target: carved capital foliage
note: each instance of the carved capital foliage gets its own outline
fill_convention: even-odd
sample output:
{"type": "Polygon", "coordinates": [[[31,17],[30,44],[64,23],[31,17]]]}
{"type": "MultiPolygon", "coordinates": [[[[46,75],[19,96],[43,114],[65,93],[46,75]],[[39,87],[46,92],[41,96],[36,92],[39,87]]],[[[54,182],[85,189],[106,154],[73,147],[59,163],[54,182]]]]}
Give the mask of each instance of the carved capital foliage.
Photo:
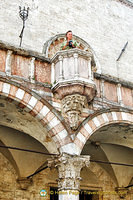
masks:
{"type": "Polygon", "coordinates": [[[79,114],[80,115],[84,107],[86,107],[87,103],[87,100],[85,96],[82,96],[78,94],[73,94],[75,95],[69,95],[64,98],[63,97],[62,104],[62,111],[63,115],[67,115],[65,116],[67,117],[70,124],[70,127],[74,130],[76,130],[78,127],[80,118],[79,114]]]}
{"type": "Polygon", "coordinates": [[[58,169],[59,177],[58,182],[58,186],[59,190],[70,190],[68,189],[75,190],[79,190],[80,182],[81,179],[80,174],[81,169],[86,166],[89,166],[90,162],[90,156],[72,156],[65,153],[64,152],[61,156],[55,157],[51,159],[48,160],[48,165],[50,168],[53,167],[57,167],[58,169]]]}

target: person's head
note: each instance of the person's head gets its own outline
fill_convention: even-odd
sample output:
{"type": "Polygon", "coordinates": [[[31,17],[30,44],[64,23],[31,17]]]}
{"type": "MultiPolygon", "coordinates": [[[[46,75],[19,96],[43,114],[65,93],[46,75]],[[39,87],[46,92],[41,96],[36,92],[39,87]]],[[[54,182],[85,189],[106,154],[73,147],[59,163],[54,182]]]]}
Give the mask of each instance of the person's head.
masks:
{"type": "Polygon", "coordinates": [[[70,30],[66,32],[66,39],[69,40],[67,41],[72,40],[72,31],[70,30]]]}

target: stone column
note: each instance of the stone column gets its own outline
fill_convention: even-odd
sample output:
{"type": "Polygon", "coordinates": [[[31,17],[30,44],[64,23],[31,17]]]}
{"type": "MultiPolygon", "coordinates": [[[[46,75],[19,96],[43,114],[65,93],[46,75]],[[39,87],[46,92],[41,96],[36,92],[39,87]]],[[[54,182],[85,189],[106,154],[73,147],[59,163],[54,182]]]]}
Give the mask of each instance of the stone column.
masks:
{"type": "Polygon", "coordinates": [[[89,58],[88,61],[88,76],[89,80],[92,80],[92,76],[91,63],[91,58],[89,58]]]}
{"type": "Polygon", "coordinates": [[[58,171],[59,178],[58,180],[58,184],[59,200],[79,200],[80,182],[81,181],[80,172],[82,168],[89,165],[90,161],[90,156],[80,156],[63,153],[62,155],[54,157],[50,159],[48,159],[48,165],[50,168],[55,167],[57,167],[58,171]]]}
{"type": "Polygon", "coordinates": [[[10,50],[7,51],[6,63],[5,70],[7,75],[10,76],[11,76],[11,63],[12,51],[10,50]]]}
{"type": "Polygon", "coordinates": [[[63,56],[59,56],[60,67],[59,80],[63,80],[64,79],[63,72],[63,56]]]}
{"type": "Polygon", "coordinates": [[[30,75],[29,77],[31,82],[31,83],[35,83],[35,57],[32,57],[30,63],[30,73],[29,71],[30,75]]]}
{"type": "Polygon", "coordinates": [[[53,62],[51,65],[51,83],[54,84],[55,80],[55,64],[53,62]]]}
{"type": "Polygon", "coordinates": [[[100,96],[103,100],[104,96],[104,81],[105,80],[101,79],[100,90],[100,96]]]}
{"type": "Polygon", "coordinates": [[[118,103],[121,105],[123,105],[122,98],[121,89],[121,85],[120,82],[117,86],[117,91],[118,103]]]}
{"type": "Polygon", "coordinates": [[[78,78],[79,76],[78,62],[78,53],[74,53],[73,57],[74,55],[74,65],[75,71],[74,78],[78,78]]]}

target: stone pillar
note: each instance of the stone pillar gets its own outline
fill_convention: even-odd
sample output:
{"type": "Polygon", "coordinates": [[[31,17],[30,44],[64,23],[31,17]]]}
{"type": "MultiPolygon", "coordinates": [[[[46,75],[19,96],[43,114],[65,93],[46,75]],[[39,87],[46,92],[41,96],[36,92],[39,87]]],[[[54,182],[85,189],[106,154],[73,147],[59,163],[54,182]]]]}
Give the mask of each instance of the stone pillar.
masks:
{"type": "Polygon", "coordinates": [[[92,76],[91,63],[91,58],[89,58],[88,61],[88,76],[89,80],[92,80],[92,76]]]}
{"type": "Polygon", "coordinates": [[[63,56],[59,56],[60,67],[59,80],[63,80],[64,79],[63,72],[63,56]]]}
{"type": "Polygon", "coordinates": [[[121,89],[121,85],[120,82],[117,86],[117,92],[118,102],[121,106],[123,104],[122,99],[121,89]]]}
{"type": "Polygon", "coordinates": [[[103,100],[104,96],[104,80],[102,78],[100,86],[100,96],[103,100]]]}
{"type": "Polygon", "coordinates": [[[7,51],[6,63],[5,70],[7,75],[10,76],[11,76],[11,61],[12,51],[10,50],[7,51]]]}
{"type": "Polygon", "coordinates": [[[32,57],[30,63],[30,76],[29,76],[31,83],[35,83],[35,57],[32,57]]]}
{"type": "Polygon", "coordinates": [[[51,83],[54,84],[55,80],[55,64],[53,62],[51,65],[51,83]]]}
{"type": "Polygon", "coordinates": [[[74,78],[78,78],[79,76],[78,62],[78,53],[74,53],[73,57],[74,55],[74,65],[75,71],[74,78]]]}
{"type": "Polygon", "coordinates": [[[82,168],[89,165],[90,161],[90,156],[83,156],[71,155],[64,153],[62,155],[54,157],[50,159],[48,159],[48,165],[50,168],[55,167],[59,168],[58,169],[58,176],[59,174],[58,184],[59,200],[79,200],[80,182],[81,181],[80,172],[82,168]]]}

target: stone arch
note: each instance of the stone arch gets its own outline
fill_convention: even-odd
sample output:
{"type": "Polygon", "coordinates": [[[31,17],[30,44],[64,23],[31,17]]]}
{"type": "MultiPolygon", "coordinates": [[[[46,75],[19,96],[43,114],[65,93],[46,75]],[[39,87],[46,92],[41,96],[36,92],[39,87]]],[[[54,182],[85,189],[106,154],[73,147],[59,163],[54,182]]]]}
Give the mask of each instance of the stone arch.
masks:
{"type": "MultiPolygon", "coordinates": [[[[24,88],[18,84],[9,83],[4,81],[0,81],[0,95],[6,97],[12,101],[15,101],[19,103],[20,108],[26,109],[26,111],[30,114],[36,119],[40,122],[47,131],[55,143],[57,148],[60,148],[64,142],[64,141],[71,142],[71,140],[66,129],[60,116],[54,109],[47,101],[43,99],[38,95],[25,88],[24,88]]],[[[35,140],[36,139],[43,144],[43,136],[39,139],[36,136],[35,140]]],[[[31,135],[32,137],[32,132],[31,135]]]]}
{"type": "MultiPolygon", "coordinates": [[[[60,52],[60,49],[61,43],[65,41],[66,39],[66,34],[64,33],[60,34],[58,34],[52,37],[44,43],[43,50],[43,54],[48,58],[52,58],[59,50],[60,52]]],[[[79,44],[79,49],[83,50],[87,52],[91,52],[93,56],[92,59],[92,64],[94,71],[98,71],[96,72],[101,73],[101,67],[99,62],[92,47],[85,41],[81,38],[73,34],[73,39],[76,40],[79,44]]]]}
{"type": "Polygon", "coordinates": [[[108,111],[98,114],[94,116],[90,119],[89,117],[85,122],[87,123],[84,123],[80,129],[80,130],[76,136],[74,142],[74,144],[78,146],[80,150],[80,154],[85,144],[90,137],[95,131],[104,126],[107,125],[115,123],[124,123],[133,124],[133,113],[124,111],[119,111],[111,110],[113,111],[108,111]]]}

